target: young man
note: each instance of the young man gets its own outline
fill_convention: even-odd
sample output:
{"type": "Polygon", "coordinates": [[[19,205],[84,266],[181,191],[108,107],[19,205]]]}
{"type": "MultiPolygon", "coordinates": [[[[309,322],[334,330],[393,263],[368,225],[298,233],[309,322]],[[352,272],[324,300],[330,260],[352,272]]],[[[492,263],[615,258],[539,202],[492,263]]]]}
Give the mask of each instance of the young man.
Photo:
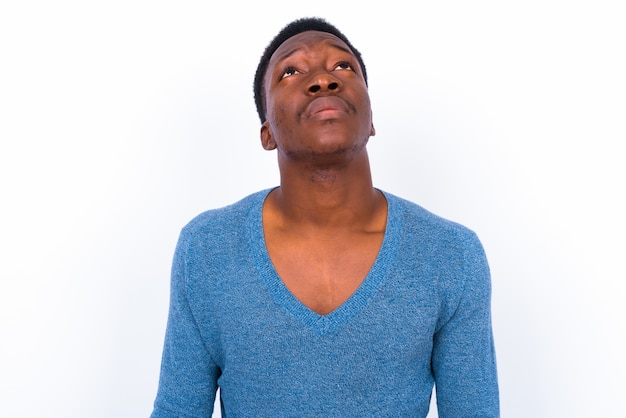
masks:
{"type": "Polygon", "coordinates": [[[216,391],[219,386],[223,417],[424,417],[428,414],[431,392],[436,384],[439,417],[498,417],[498,392],[490,313],[490,275],[482,247],[473,231],[438,217],[416,205],[373,187],[366,146],[374,132],[364,64],[359,53],[341,32],[321,19],[300,19],[286,26],[267,47],[257,70],[254,89],[261,125],[261,142],[264,149],[277,151],[281,186],[254,194],[233,205],[201,214],[182,229],[172,271],[171,303],[158,393],[152,417],[210,417],[216,391]]]}

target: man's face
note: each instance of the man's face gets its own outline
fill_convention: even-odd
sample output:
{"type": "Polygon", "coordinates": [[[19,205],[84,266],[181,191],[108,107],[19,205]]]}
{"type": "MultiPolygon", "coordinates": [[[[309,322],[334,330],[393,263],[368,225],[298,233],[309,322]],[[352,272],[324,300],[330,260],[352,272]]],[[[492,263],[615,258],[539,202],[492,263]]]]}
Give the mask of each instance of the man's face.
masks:
{"type": "Polygon", "coordinates": [[[294,36],[283,43],[272,55],[264,81],[265,85],[266,120],[261,129],[261,137],[264,148],[269,149],[278,148],[279,157],[305,158],[317,155],[337,155],[362,149],[370,136],[374,134],[369,96],[363,74],[356,58],[345,43],[335,36],[326,32],[306,31],[294,36]]]}

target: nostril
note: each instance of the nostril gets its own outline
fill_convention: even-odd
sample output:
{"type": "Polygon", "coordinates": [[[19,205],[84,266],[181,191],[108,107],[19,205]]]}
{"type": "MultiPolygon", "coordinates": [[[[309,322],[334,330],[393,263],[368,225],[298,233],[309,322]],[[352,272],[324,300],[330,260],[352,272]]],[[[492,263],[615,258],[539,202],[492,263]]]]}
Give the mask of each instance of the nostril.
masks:
{"type": "Polygon", "coordinates": [[[332,90],[337,89],[338,85],[338,83],[334,82],[333,82],[328,85],[328,89],[332,90]]]}
{"type": "Polygon", "coordinates": [[[309,87],[309,91],[313,93],[314,93],[320,90],[321,87],[318,85],[313,85],[309,87]]]}

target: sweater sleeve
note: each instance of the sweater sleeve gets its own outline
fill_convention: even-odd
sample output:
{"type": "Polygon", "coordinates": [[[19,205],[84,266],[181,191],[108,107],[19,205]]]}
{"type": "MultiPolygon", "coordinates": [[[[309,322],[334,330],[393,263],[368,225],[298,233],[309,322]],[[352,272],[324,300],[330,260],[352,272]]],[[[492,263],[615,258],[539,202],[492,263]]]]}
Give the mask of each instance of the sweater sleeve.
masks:
{"type": "Polygon", "coordinates": [[[187,246],[185,235],[181,234],[174,257],[171,280],[170,303],[161,367],[158,391],[151,418],[174,418],[211,417],[217,388],[217,379],[219,375],[219,369],[211,357],[203,341],[190,304],[190,297],[187,284],[188,276],[188,269],[186,256],[187,246]]]}
{"type": "Polygon", "coordinates": [[[489,267],[481,243],[472,232],[465,242],[460,293],[455,299],[446,318],[435,332],[432,364],[436,388],[438,413],[440,418],[463,417],[499,417],[499,400],[495,354],[491,320],[491,287],[489,267]]]}

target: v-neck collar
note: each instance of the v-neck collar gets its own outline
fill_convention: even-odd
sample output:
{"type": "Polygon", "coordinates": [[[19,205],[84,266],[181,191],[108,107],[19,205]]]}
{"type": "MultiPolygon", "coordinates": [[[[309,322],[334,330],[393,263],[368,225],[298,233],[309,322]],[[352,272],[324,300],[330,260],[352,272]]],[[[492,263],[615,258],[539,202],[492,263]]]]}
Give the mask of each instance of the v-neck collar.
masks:
{"type": "Polygon", "coordinates": [[[400,205],[395,196],[382,192],[387,202],[388,208],[386,227],[383,242],[376,258],[369,272],[359,287],[344,303],[328,314],[322,315],[315,312],[305,305],[293,295],[280,278],[270,259],[265,240],[262,221],[262,210],[265,199],[272,189],[267,189],[257,194],[257,198],[251,207],[248,231],[248,239],[255,264],[266,287],[275,303],[283,308],[318,335],[322,336],[333,331],[348,321],[362,310],[384,282],[387,272],[395,257],[399,245],[402,217],[400,205]]]}

